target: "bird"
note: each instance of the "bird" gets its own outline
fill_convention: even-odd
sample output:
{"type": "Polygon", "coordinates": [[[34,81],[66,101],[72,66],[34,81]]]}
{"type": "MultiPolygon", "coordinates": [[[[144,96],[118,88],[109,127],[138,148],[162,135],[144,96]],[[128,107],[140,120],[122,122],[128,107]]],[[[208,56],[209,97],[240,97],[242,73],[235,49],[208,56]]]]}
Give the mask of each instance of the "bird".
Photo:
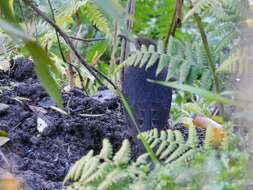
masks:
{"type": "MultiPolygon", "coordinates": [[[[172,94],[172,89],[167,87],[152,83],[148,82],[147,79],[162,81],[166,80],[167,73],[168,71],[168,67],[165,67],[156,77],[156,71],[159,61],[158,59],[155,64],[146,70],[146,63],[142,67],[136,66],[130,66],[125,69],[122,74],[123,75],[121,83],[122,83],[122,92],[128,103],[129,104],[141,132],[156,128],[159,130],[166,128],[167,123],[171,106],[172,94]]],[[[148,48],[151,44],[157,49],[157,42],[151,39],[143,37],[137,37],[132,44],[131,40],[129,46],[140,50],[141,46],[144,45],[148,48]]],[[[136,128],[130,118],[128,114],[125,109],[125,112],[127,123],[131,136],[135,137],[138,132],[136,128]]]]}

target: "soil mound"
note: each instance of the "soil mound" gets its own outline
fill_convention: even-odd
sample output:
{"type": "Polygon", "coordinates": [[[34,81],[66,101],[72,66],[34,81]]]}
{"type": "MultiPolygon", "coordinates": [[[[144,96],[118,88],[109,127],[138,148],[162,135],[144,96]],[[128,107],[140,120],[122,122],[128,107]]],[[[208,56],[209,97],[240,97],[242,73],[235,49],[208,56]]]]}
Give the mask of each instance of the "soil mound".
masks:
{"type": "MultiPolygon", "coordinates": [[[[54,109],[54,105],[38,81],[33,71],[33,66],[32,61],[21,58],[12,63],[12,68],[10,72],[6,73],[0,72],[0,130],[4,130],[8,132],[10,141],[1,148],[9,162],[13,173],[25,181],[26,189],[37,190],[56,190],[61,189],[61,183],[68,170],[72,163],[79,159],[91,149],[98,152],[101,148],[101,142],[103,138],[109,138],[116,150],[124,138],[128,137],[125,122],[118,99],[108,90],[101,91],[95,95],[91,97],[86,96],[80,89],[76,88],[69,92],[62,94],[64,101],[64,111],[69,114],[67,115],[54,109]],[[41,124],[41,131],[38,130],[41,124]]],[[[0,158],[0,168],[7,168],[7,164],[0,158]]]]}

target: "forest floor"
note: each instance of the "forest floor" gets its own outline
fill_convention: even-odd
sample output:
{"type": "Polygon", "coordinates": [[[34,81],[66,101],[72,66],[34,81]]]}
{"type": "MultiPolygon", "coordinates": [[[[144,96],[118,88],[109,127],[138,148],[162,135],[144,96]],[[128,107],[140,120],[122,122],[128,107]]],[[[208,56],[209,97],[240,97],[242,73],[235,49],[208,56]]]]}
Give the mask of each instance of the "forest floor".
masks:
{"type": "MultiPolygon", "coordinates": [[[[76,88],[69,92],[62,94],[64,101],[64,107],[68,115],[63,114],[56,110],[52,109],[53,103],[38,81],[33,71],[33,66],[31,61],[27,60],[21,60],[12,67],[11,71],[7,73],[1,72],[0,75],[0,130],[7,131],[10,141],[0,148],[8,160],[11,167],[12,173],[24,180],[28,189],[35,190],[50,190],[61,189],[61,183],[68,170],[72,163],[79,159],[92,148],[96,152],[100,150],[102,139],[107,138],[111,141],[115,149],[119,147],[123,139],[128,137],[127,130],[121,107],[117,98],[108,90],[101,91],[91,97],[86,96],[81,90],[76,88]],[[38,127],[41,123],[47,126],[42,132],[39,132],[38,127]]],[[[7,169],[7,165],[0,157],[0,167],[7,169]]]]}
{"type": "MultiPolygon", "coordinates": [[[[68,114],[61,113],[52,107],[54,105],[37,79],[33,69],[32,61],[28,60],[20,59],[12,65],[11,70],[6,73],[0,71],[0,130],[8,131],[9,142],[0,148],[7,159],[8,163],[0,156],[0,169],[8,170],[23,181],[27,190],[60,190],[63,179],[71,165],[87,153],[91,148],[97,153],[101,148],[102,139],[107,138],[111,141],[115,150],[119,148],[124,138],[132,139],[128,132],[124,115],[119,100],[108,90],[100,91],[92,96],[86,96],[84,92],[77,88],[70,91],[62,93],[64,101],[64,109],[68,114]],[[40,126],[48,126],[42,130],[40,126]]],[[[182,125],[178,125],[173,127],[183,131],[186,136],[187,131],[180,126],[182,125]]],[[[136,156],[136,146],[132,142],[133,156],[136,156]]]]}

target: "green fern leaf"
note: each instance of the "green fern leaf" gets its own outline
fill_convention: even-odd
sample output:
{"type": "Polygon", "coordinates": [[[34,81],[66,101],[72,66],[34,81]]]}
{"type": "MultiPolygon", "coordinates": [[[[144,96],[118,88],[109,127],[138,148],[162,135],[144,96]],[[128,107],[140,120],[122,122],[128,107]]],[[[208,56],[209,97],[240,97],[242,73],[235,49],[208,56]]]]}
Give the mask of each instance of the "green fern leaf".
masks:
{"type": "Polygon", "coordinates": [[[131,152],[130,144],[128,140],[124,140],[120,149],[119,150],[115,155],[113,159],[114,163],[117,165],[121,165],[128,164],[129,160],[130,160],[131,152]]]}
{"type": "Polygon", "coordinates": [[[186,79],[189,74],[191,67],[191,66],[188,62],[184,61],[180,67],[180,72],[179,81],[180,83],[184,83],[186,79]]]}
{"type": "Polygon", "coordinates": [[[157,68],[156,71],[156,75],[157,77],[160,73],[164,68],[164,67],[168,65],[169,60],[169,56],[162,54],[160,57],[159,63],[157,68]]]}
{"type": "Polygon", "coordinates": [[[110,35],[110,30],[109,25],[107,20],[104,16],[99,10],[96,6],[96,5],[90,2],[88,3],[87,3],[84,9],[83,8],[84,13],[91,22],[102,32],[108,35],[110,35]]]}
{"type": "Polygon", "coordinates": [[[201,80],[201,86],[203,89],[210,90],[212,85],[212,76],[210,70],[205,70],[202,75],[201,80]]]}
{"type": "Polygon", "coordinates": [[[111,143],[110,142],[108,139],[104,139],[103,142],[102,149],[99,155],[99,157],[105,160],[110,160],[112,157],[113,152],[111,143]]]}
{"type": "Polygon", "coordinates": [[[116,169],[118,170],[114,170],[110,173],[108,175],[104,181],[98,186],[98,190],[106,190],[110,189],[114,185],[120,182],[120,181],[129,180],[130,176],[129,175],[129,173],[121,171],[123,170],[116,169]]]}
{"type": "Polygon", "coordinates": [[[151,67],[156,63],[159,58],[159,54],[155,53],[154,52],[151,56],[151,57],[148,62],[146,66],[146,70],[151,67]]]}
{"type": "Polygon", "coordinates": [[[94,173],[82,183],[86,184],[91,183],[96,183],[96,182],[98,183],[99,181],[103,181],[108,174],[109,173],[113,170],[113,165],[112,163],[107,161],[108,162],[105,162],[98,166],[98,170],[94,173]]]}

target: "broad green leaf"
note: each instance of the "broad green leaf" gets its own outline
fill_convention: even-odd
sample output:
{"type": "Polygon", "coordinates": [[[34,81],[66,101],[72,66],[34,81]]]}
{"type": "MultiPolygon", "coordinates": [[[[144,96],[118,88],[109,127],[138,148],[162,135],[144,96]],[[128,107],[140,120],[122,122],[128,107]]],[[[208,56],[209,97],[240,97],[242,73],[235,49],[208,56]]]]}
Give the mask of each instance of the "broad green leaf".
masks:
{"type": "Polygon", "coordinates": [[[12,23],[16,23],[16,20],[14,15],[13,6],[13,0],[0,0],[0,8],[3,14],[5,19],[9,22],[12,23]]]}
{"type": "Polygon", "coordinates": [[[0,137],[7,137],[8,135],[8,133],[6,131],[0,130],[0,137]]]}
{"type": "Polygon", "coordinates": [[[102,56],[106,50],[108,46],[108,42],[106,41],[102,41],[95,43],[93,46],[88,49],[87,56],[88,63],[92,63],[92,61],[96,55],[97,59],[98,58],[102,56]]]}
{"type": "Polygon", "coordinates": [[[189,85],[181,84],[174,82],[156,81],[148,79],[149,82],[159,84],[163,86],[169,87],[181,90],[190,92],[197,95],[201,96],[206,99],[210,101],[214,101],[219,103],[228,104],[236,104],[233,101],[218,94],[213,93],[209,91],[208,91],[195,87],[189,85]]]}
{"type": "Polygon", "coordinates": [[[59,88],[57,84],[50,74],[48,64],[53,64],[51,59],[48,56],[44,50],[35,42],[27,42],[26,41],[25,46],[29,51],[30,52],[34,62],[35,66],[35,70],[38,77],[40,81],[45,88],[48,93],[52,98],[55,103],[61,108],[63,108],[63,102],[61,96],[61,94],[59,88]]]}

